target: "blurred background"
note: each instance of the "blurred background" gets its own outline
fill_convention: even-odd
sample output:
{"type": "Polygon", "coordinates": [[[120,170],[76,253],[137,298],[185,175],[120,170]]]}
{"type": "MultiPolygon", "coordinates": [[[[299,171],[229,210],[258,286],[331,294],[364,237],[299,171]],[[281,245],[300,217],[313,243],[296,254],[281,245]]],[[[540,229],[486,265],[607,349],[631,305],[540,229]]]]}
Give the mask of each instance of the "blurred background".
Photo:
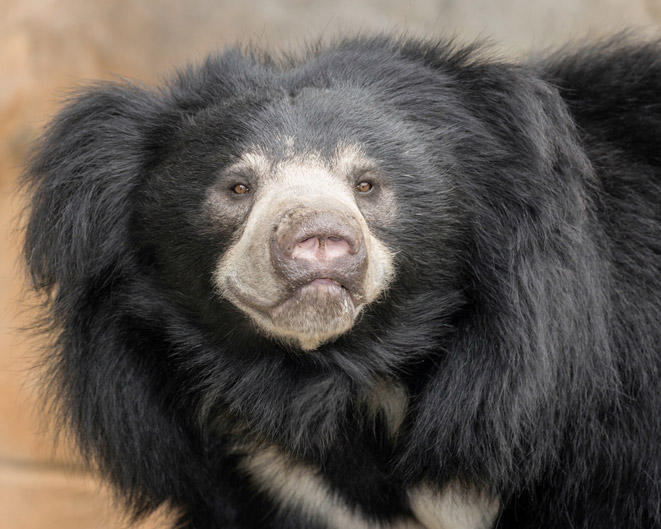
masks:
{"type": "MultiPolygon", "coordinates": [[[[428,37],[455,35],[465,43],[477,38],[491,38],[500,54],[517,58],[577,39],[594,38],[627,28],[658,37],[661,33],[661,0],[333,0],[257,0],[128,1],[124,0],[0,0],[0,161],[0,529],[61,529],[121,528],[129,525],[119,506],[113,503],[111,493],[81,466],[68,442],[60,442],[57,448],[36,395],[39,383],[32,367],[38,360],[38,345],[18,330],[35,316],[27,309],[23,273],[17,252],[21,242],[16,220],[22,204],[15,187],[28,147],[57,108],[67,89],[96,78],[131,77],[153,85],[182,63],[202,59],[206,53],[232,43],[249,41],[264,48],[299,49],[307,42],[358,32],[388,31],[428,37]]],[[[142,528],[168,527],[168,514],[165,510],[141,524],[142,528]]]]}

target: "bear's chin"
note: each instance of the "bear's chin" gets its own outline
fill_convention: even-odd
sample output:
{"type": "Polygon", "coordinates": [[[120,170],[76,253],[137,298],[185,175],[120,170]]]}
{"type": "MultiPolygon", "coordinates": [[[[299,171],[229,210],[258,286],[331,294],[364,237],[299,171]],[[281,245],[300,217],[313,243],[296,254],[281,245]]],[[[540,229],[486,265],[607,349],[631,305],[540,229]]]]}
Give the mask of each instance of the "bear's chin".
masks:
{"type": "Polygon", "coordinates": [[[269,311],[272,324],[270,331],[275,337],[290,341],[297,342],[303,350],[313,350],[323,343],[348,331],[353,324],[357,312],[355,304],[349,291],[336,282],[328,279],[317,279],[296,290],[293,295],[269,311]]]}

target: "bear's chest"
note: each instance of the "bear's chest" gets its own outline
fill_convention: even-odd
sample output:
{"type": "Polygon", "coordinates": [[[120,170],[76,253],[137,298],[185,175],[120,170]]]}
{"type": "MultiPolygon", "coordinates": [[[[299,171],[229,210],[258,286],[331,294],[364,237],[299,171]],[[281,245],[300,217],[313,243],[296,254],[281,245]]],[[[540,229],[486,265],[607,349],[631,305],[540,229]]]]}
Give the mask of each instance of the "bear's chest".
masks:
{"type": "Polygon", "coordinates": [[[395,463],[398,459],[398,439],[408,405],[406,393],[401,386],[390,383],[376,384],[365,397],[363,404],[365,422],[353,432],[347,432],[319,463],[299,460],[275,445],[261,445],[246,452],[240,462],[240,468],[254,486],[269,497],[283,521],[304,518],[312,526],[327,529],[484,529],[492,526],[499,510],[499,500],[475,489],[465,489],[454,483],[438,487],[427,483],[407,484],[395,463]]]}
{"type": "Polygon", "coordinates": [[[453,482],[438,488],[426,482],[406,487],[398,476],[376,466],[370,455],[365,453],[364,461],[354,461],[356,466],[340,468],[330,465],[319,466],[297,461],[273,445],[254,452],[243,459],[240,466],[255,487],[267,495],[274,505],[283,526],[300,527],[291,520],[306,521],[301,527],[332,529],[485,529],[492,527],[499,511],[499,500],[477,489],[467,489],[453,482]]]}

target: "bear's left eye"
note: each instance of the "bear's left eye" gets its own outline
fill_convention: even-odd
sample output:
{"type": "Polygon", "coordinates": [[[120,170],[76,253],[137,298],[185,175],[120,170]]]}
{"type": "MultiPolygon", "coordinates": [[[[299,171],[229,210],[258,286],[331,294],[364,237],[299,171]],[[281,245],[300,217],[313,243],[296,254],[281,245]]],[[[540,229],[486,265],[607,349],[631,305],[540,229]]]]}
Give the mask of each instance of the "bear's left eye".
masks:
{"type": "Polygon", "coordinates": [[[236,183],[232,188],[232,189],[235,194],[241,195],[245,194],[249,192],[249,188],[246,184],[236,183]]]}
{"type": "Polygon", "coordinates": [[[366,181],[362,181],[356,185],[356,188],[359,193],[368,193],[372,190],[373,186],[370,182],[366,181]]]}

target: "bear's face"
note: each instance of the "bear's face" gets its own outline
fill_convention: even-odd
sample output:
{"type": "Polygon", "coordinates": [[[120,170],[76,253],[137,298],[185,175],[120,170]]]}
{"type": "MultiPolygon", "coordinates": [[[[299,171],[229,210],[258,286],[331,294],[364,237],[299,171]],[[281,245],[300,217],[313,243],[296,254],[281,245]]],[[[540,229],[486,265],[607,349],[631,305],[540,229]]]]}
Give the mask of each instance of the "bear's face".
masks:
{"type": "Polygon", "coordinates": [[[293,96],[277,91],[257,101],[239,96],[204,109],[185,121],[167,140],[165,153],[151,170],[139,194],[134,232],[141,246],[153,247],[156,270],[166,284],[196,312],[196,318],[220,335],[236,328],[242,339],[264,337],[305,350],[312,350],[356,328],[360,314],[393,286],[396,274],[395,254],[407,254],[407,242],[424,252],[420,239],[425,230],[410,226],[414,219],[427,219],[414,211],[417,206],[411,196],[422,196],[420,208],[426,207],[420,188],[431,188],[440,181],[420,160],[421,143],[406,127],[405,122],[360,92],[348,97],[345,92],[305,87],[293,96]]]}
{"type": "Polygon", "coordinates": [[[363,210],[374,221],[388,222],[394,214],[392,189],[378,176],[378,167],[355,145],[347,146],[337,145],[330,157],[310,150],[300,155],[293,151],[294,138],[282,138],[284,154],[276,159],[257,147],[242,153],[235,162],[223,170],[218,180],[208,191],[204,208],[213,222],[226,223],[228,215],[239,219],[233,242],[218,261],[214,273],[214,283],[220,294],[248,315],[264,333],[279,339],[296,342],[304,349],[314,349],[320,344],[349,330],[364,306],[373,301],[386,289],[393,273],[392,253],[372,232],[363,210]]]}

